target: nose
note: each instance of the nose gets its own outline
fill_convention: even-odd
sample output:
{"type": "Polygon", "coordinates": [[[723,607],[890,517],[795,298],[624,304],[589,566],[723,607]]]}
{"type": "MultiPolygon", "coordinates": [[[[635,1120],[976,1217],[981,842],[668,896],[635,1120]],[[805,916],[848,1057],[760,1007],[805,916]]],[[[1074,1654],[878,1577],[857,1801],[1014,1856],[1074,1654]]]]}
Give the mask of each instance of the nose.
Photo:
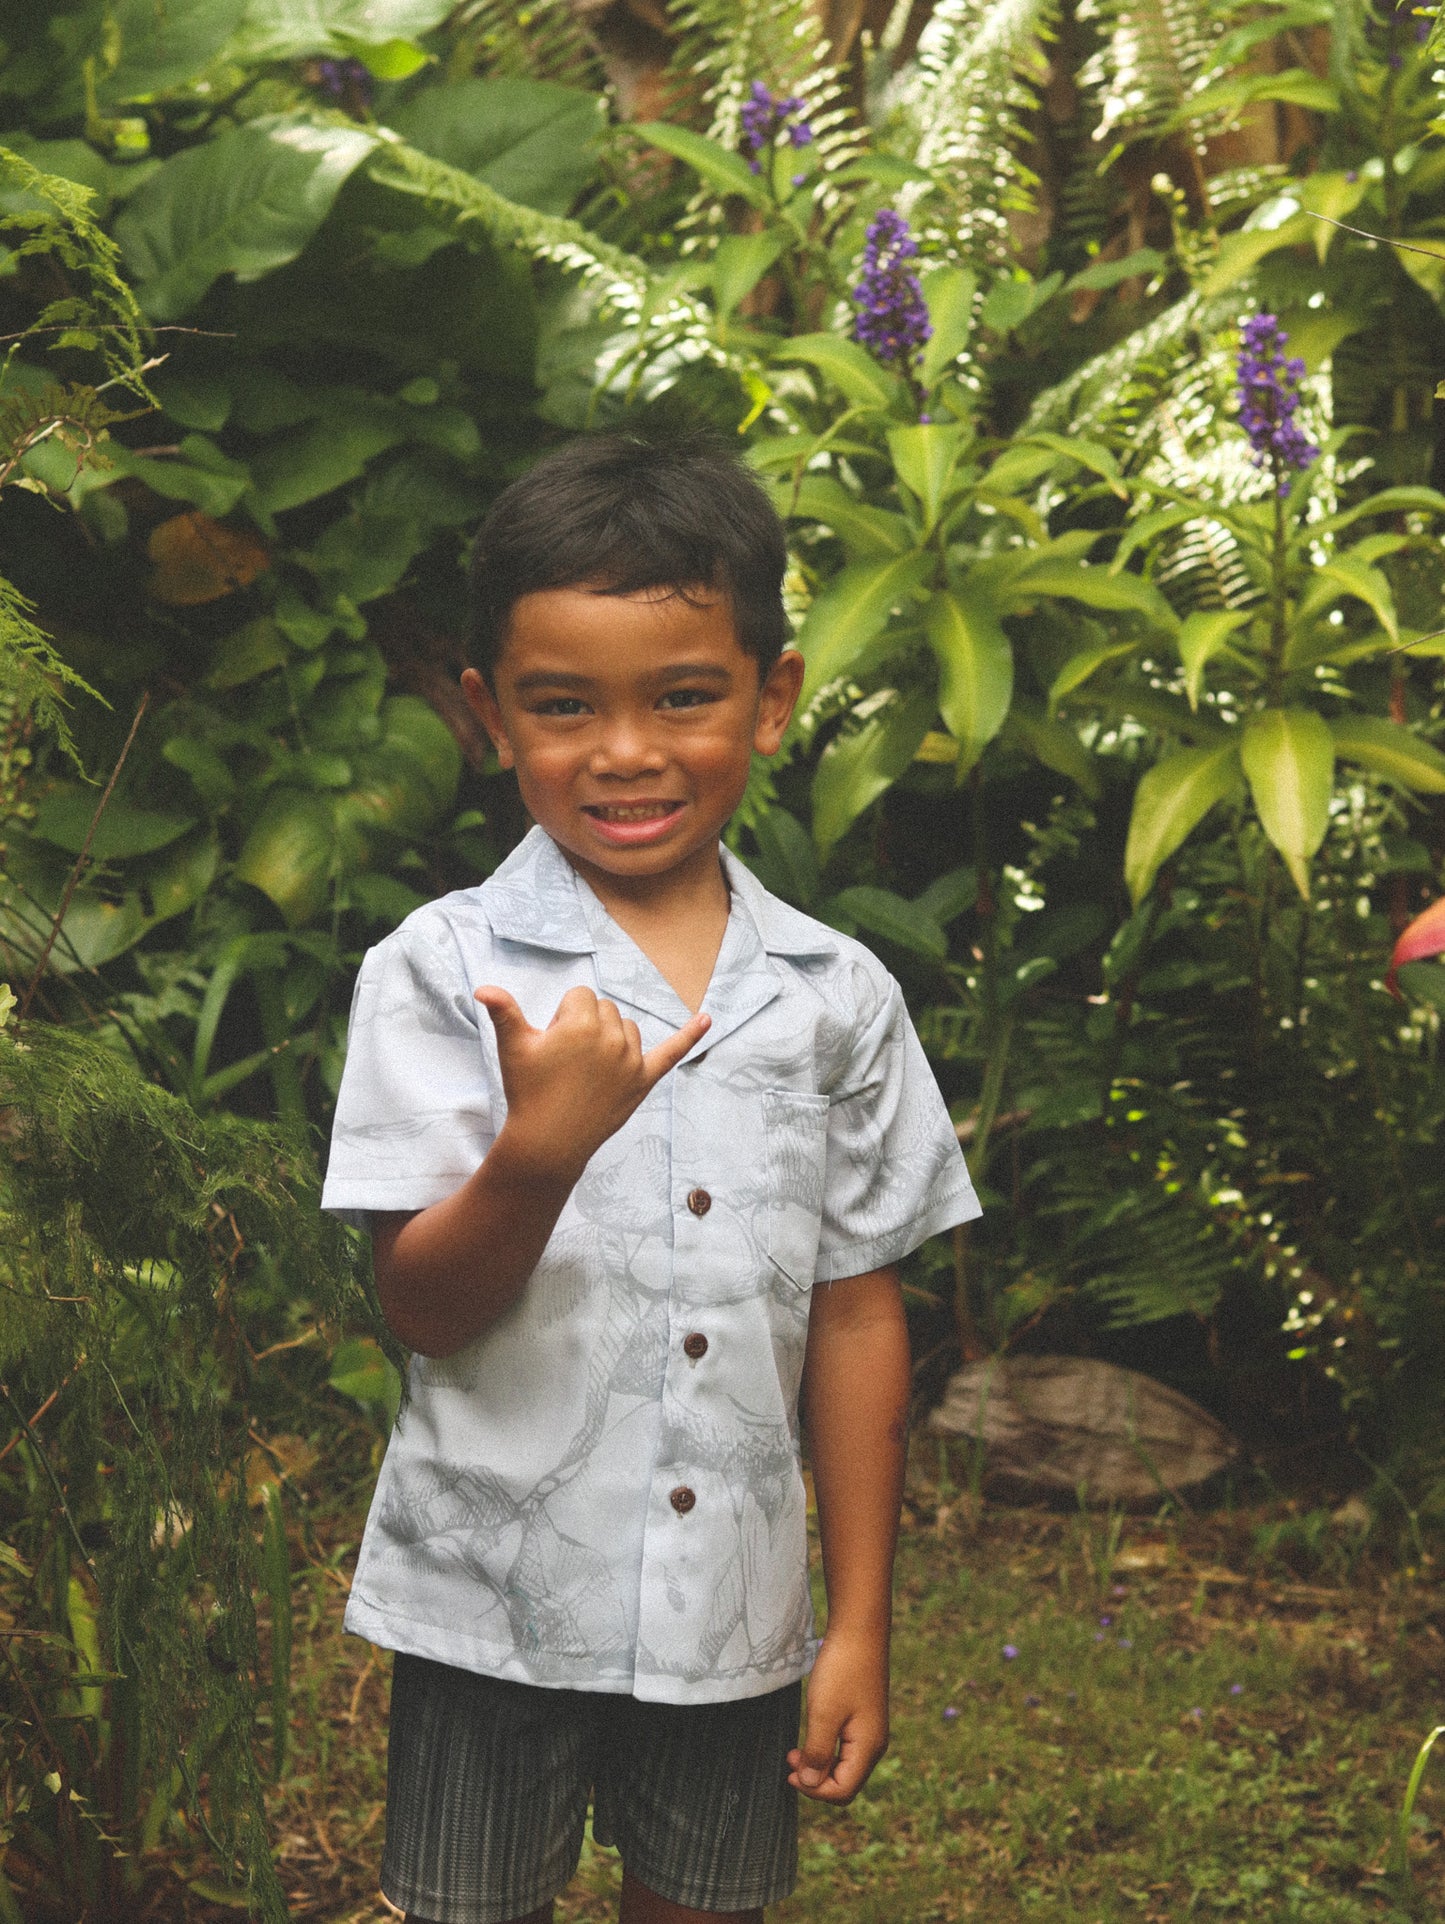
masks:
{"type": "Polygon", "coordinates": [[[596,776],[626,779],[642,773],[661,772],[666,763],[666,754],[646,715],[623,713],[609,716],[596,737],[590,762],[590,772],[596,776]]]}

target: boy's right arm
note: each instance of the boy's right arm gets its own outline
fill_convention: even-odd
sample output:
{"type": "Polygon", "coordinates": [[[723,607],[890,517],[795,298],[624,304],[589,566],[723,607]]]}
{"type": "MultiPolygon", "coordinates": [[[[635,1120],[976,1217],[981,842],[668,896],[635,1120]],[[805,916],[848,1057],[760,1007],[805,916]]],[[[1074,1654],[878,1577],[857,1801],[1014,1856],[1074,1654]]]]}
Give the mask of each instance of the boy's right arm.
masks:
{"type": "Polygon", "coordinates": [[[475,992],[494,1025],[507,1111],[506,1121],[479,1168],[452,1197],[415,1213],[379,1212],[372,1219],[374,1269],[383,1314],[400,1341],[419,1353],[440,1359],[464,1348],[512,1305],[531,1276],[572,1189],[594,1152],[623,1125],[656,1083],[682,1059],[710,1025],[707,1015],[698,1014],[644,1055],[637,1026],[587,988],[573,988],[563,997],[547,1029],[532,1029],[514,999],[503,989],[485,986],[475,992]]]}

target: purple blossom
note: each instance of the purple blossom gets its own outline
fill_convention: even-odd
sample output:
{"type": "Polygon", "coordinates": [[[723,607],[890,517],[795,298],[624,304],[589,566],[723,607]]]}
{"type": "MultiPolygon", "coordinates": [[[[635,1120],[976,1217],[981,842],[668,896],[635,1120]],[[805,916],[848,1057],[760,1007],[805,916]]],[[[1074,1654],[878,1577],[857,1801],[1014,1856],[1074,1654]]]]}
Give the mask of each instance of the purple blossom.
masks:
{"type": "MultiPolygon", "coordinates": [[[[761,172],[760,154],[765,147],[784,138],[795,149],[811,144],[814,136],[807,119],[794,117],[805,113],[805,103],[801,95],[776,96],[762,81],[755,81],[741,110],[742,144],[751,172],[761,172]]],[[[793,185],[799,185],[803,176],[794,176],[793,185]]]]}
{"type": "Polygon", "coordinates": [[[1305,373],[1304,361],[1286,355],[1287,337],[1274,314],[1261,313],[1244,322],[1237,369],[1240,422],[1250,443],[1256,466],[1271,466],[1279,478],[1279,492],[1286,492],[1285,470],[1305,468],[1319,456],[1320,449],[1308,439],[1295,418],[1300,402],[1299,384],[1305,373]]]}
{"type": "Polygon", "coordinates": [[[960,1713],[956,1706],[950,1704],[945,1707],[941,1713],[944,1721],[952,1721],[957,1719],[960,1713]]]}
{"type": "Polygon", "coordinates": [[[1230,1687],[1229,1694],[1233,1696],[1239,1695],[1243,1693],[1244,1686],[1239,1683],[1233,1683],[1230,1687]]]}
{"type": "Polygon", "coordinates": [[[917,273],[909,263],[918,255],[918,246],[903,216],[885,207],[870,221],[865,240],[862,275],[853,292],[858,311],[853,330],[854,337],[885,363],[898,364],[906,374],[914,354],[931,336],[932,330],[917,273]]]}
{"type": "Polygon", "coordinates": [[[1102,1627],[1107,1628],[1111,1626],[1112,1622],[1112,1616],[1108,1614],[1100,1615],[1099,1622],[1102,1627]]]}
{"type": "Polygon", "coordinates": [[[1002,1648],[1002,1655],[1006,1661],[1014,1661],[1019,1655],[1019,1649],[1011,1643],[1006,1643],[1002,1648]]]}
{"type": "Polygon", "coordinates": [[[372,75],[360,60],[353,58],[340,59],[327,57],[307,62],[306,79],[331,99],[346,106],[350,112],[364,112],[370,108],[375,90],[372,75]]]}

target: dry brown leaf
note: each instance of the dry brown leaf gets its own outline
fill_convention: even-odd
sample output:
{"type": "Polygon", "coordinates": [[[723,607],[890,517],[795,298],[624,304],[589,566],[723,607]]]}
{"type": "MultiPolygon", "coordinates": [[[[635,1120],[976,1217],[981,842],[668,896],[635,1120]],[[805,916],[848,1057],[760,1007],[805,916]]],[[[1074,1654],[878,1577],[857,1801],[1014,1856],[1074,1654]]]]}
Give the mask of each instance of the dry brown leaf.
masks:
{"type": "Polygon", "coordinates": [[[148,590],[154,599],[179,607],[211,602],[248,585],[271,566],[269,552],[256,537],[231,528],[198,511],[190,511],[165,520],[152,531],[146,549],[154,566],[148,590]]]}

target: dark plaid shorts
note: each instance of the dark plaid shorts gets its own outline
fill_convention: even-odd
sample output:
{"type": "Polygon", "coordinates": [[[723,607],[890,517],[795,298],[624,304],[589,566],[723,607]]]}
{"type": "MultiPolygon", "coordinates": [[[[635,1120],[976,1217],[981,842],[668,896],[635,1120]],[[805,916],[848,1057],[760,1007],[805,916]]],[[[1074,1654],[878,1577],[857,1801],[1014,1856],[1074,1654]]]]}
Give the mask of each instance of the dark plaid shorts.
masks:
{"type": "Polygon", "coordinates": [[[638,1701],[630,1696],[539,1687],[482,1676],[402,1653],[394,1663],[389,1739],[387,1819],[381,1883],[391,1902],[438,1924],[505,1924],[543,1906],[564,1889],[578,1865],[590,1793],[596,1841],[618,1847],[629,1874],[672,1902],[703,1911],[741,1912],[781,1900],[796,1884],[797,1795],[787,1783],[786,1753],[797,1743],[802,1685],[743,1700],[711,1705],[677,1706],[638,1701]]]}

